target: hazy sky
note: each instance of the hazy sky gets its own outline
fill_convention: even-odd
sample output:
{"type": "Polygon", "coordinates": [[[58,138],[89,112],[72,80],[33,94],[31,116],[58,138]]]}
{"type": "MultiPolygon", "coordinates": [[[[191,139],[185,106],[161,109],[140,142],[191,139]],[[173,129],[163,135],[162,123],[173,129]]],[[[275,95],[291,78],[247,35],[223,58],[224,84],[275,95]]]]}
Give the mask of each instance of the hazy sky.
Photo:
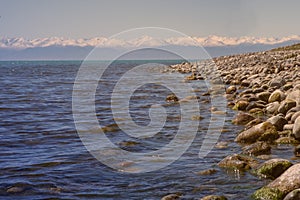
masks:
{"type": "Polygon", "coordinates": [[[210,35],[231,36],[251,36],[268,37],[272,36],[279,37],[291,35],[295,34],[300,36],[300,17],[299,12],[300,4],[300,0],[118,0],[5,0],[0,0],[0,37],[24,37],[29,39],[54,36],[72,38],[76,39],[81,38],[89,38],[99,36],[103,36],[108,37],[122,31],[133,28],[149,26],[168,28],[176,30],[192,36],[206,36],[210,35]]]}

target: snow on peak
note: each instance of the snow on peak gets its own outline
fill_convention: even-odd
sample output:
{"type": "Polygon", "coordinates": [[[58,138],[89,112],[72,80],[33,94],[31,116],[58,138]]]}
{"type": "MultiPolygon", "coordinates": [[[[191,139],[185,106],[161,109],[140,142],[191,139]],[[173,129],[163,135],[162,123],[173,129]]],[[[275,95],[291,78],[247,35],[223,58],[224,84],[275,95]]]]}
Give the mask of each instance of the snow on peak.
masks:
{"type": "Polygon", "coordinates": [[[279,38],[271,37],[270,38],[264,37],[251,37],[247,36],[241,37],[225,37],[213,35],[206,37],[176,37],[160,39],[145,35],[145,36],[140,37],[128,40],[114,38],[100,37],[96,37],[88,39],[74,39],[58,37],[41,38],[33,39],[26,39],[21,37],[17,38],[4,38],[0,39],[0,48],[8,48],[21,49],[38,47],[59,46],[74,46],[85,47],[89,46],[96,47],[127,47],[156,46],[174,45],[189,46],[197,46],[201,45],[206,47],[211,46],[239,45],[242,44],[276,44],[285,42],[293,40],[300,40],[300,35],[293,35],[286,37],[279,38]]]}

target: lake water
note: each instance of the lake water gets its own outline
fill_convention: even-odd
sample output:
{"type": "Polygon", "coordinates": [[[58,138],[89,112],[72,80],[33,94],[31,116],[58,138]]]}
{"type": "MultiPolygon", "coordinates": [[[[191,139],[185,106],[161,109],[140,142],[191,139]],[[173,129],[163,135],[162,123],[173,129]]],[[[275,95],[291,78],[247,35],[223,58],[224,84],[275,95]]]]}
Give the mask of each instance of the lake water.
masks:
{"type": "MultiPolygon", "coordinates": [[[[209,124],[211,114],[210,109],[209,96],[201,96],[207,89],[201,80],[192,83],[197,92],[200,112],[204,119],[200,121],[196,137],[191,145],[185,153],[171,164],[161,169],[146,173],[126,173],[111,168],[101,163],[88,152],[76,131],[72,110],[72,100],[73,86],[81,62],[73,61],[48,61],[22,62],[0,62],[0,195],[0,199],[145,199],[159,199],[170,193],[182,193],[182,199],[198,199],[206,195],[215,194],[221,194],[226,196],[230,199],[248,199],[252,192],[267,183],[247,173],[222,170],[215,165],[227,155],[240,152],[240,147],[233,142],[236,134],[242,127],[233,126],[230,121],[235,113],[228,109],[225,119],[224,131],[218,140],[228,142],[228,147],[224,149],[215,148],[204,158],[199,158],[198,153],[209,124]],[[212,168],[218,170],[215,174],[204,176],[198,175],[197,172],[212,168]]],[[[165,98],[170,92],[167,88],[154,84],[149,84],[139,88],[131,98],[130,107],[131,116],[139,126],[145,126],[150,123],[149,112],[150,105],[159,104],[165,107],[168,115],[167,120],[162,130],[154,138],[140,139],[126,136],[116,125],[111,112],[110,97],[113,84],[100,81],[97,90],[95,108],[99,123],[102,127],[106,127],[106,135],[115,145],[127,151],[134,152],[147,152],[161,148],[170,142],[178,129],[181,114],[177,104],[165,102],[165,98]]],[[[127,69],[142,63],[139,61],[125,61],[115,63],[106,75],[106,79],[116,80],[127,69]]],[[[275,154],[284,157],[292,157],[292,148],[283,146],[274,150],[275,154]]],[[[127,119],[118,119],[125,124],[127,119]]],[[[173,64],[169,61],[164,64],[173,64]]]]}

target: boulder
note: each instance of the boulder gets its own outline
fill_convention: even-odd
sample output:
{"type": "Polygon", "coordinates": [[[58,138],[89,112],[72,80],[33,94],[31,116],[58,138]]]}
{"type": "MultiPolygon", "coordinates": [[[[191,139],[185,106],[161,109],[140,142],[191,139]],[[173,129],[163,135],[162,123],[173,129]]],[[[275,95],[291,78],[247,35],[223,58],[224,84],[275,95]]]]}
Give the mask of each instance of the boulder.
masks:
{"type": "Polygon", "coordinates": [[[285,194],[286,194],[296,189],[300,188],[300,163],[299,163],[297,164],[296,164],[287,169],[286,171],[273,181],[267,185],[267,187],[272,188],[278,189],[279,190],[285,194]]]}
{"type": "Polygon", "coordinates": [[[235,140],[236,142],[249,144],[253,143],[257,141],[266,141],[271,142],[277,139],[279,136],[275,126],[269,122],[264,122],[254,126],[249,129],[242,132],[237,136],[235,140]]]}
{"type": "Polygon", "coordinates": [[[224,196],[210,195],[208,196],[204,196],[206,197],[201,198],[201,200],[226,200],[228,199],[224,196]]]}
{"type": "Polygon", "coordinates": [[[283,99],[284,101],[284,99],[286,95],[280,90],[275,90],[269,97],[268,101],[269,103],[276,102],[276,101],[281,102],[283,99]]]}
{"type": "Polygon", "coordinates": [[[255,117],[251,115],[244,112],[239,112],[233,120],[232,122],[237,125],[244,125],[255,119],[255,117]]]}
{"type": "Polygon", "coordinates": [[[245,100],[241,100],[237,101],[235,105],[232,109],[235,110],[246,110],[246,109],[249,104],[249,102],[245,100]]]}
{"type": "Polygon", "coordinates": [[[297,145],[294,150],[294,153],[296,157],[300,157],[300,145],[297,145]]]}
{"type": "Polygon", "coordinates": [[[279,106],[280,106],[280,103],[278,102],[272,102],[274,103],[269,103],[266,108],[267,113],[272,114],[277,114],[279,106]]]}
{"type": "Polygon", "coordinates": [[[287,100],[282,101],[278,109],[278,112],[283,114],[285,115],[289,110],[297,105],[296,102],[296,101],[289,99],[285,99],[287,100]]]}
{"type": "Polygon", "coordinates": [[[296,190],[291,191],[293,192],[288,193],[288,195],[283,199],[286,200],[300,200],[300,189],[296,189],[296,190]]]}
{"type": "Polygon", "coordinates": [[[278,131],[282,131],[285,124],[289,123],[288,122],[285,118],[279,115],[275,116],[274,116],[268,119],[267,121],[271,123],[275,126],[278,131]]]}
{"type": "Polygon", "coordinates": [[[243,154],[251,156],[255,156],[262,155],[270,154],[271,152],[271,146],[269,145],[265,142],[257,142],[255,143],[254,143],[250,145],[248,145],[242,148],[243,150],[243,154]]]}
{"type": "Polygon", "coordinates": [[[171,94],[167,96],[166,99],[167,102],[178,102],[179,101],[178,97],[174,94],[171,94]]]}
{"type": "Polygon", "coordinates": [[[292,137],[286,136],[285,137],[281,137],[276,140],[275,143],[278,144],[292,144],[296,145],[294,144],[299,144],[299,141],[292,137]]]}
{"type": "Polygon", "coordinates": [[[289,161],[285,159],[281,159],[275,158],[276,159],[272,159],[265,162],[261,165],[255,170],[255,174],[264,178],[275,179],[278,177],[286,170],[293,165],[292,164],[290,161],[289,161]]]}
{"type": "Polygon", "coordinates": [[[256,102],[250,102],[248,106],[246,108],[247,111],[251,111],[249,110],[256,108],[264,109],[266,107],[263,103],[262,105],[262,102],[258,101],[256,102]]]}
{"type": "Polygon", "coordinates": [[[270,92],[262,92],[257,94],[256,93],[257,98],[262,101],[267,102],[268,102],[268,100],[271,94],[270,92]]]}
{"type": "Polygon", "coordinates": [[[237,90],[236,86],[229,86],[226,90],[226,94],[232,94],[236,92],[237,90]]]}
{"type": "Polygon", "coordinates": [[[295,138],[299,140],[300,138],[300,117],[299,115],[295,121],[292,131],[292,132],[295,137],[295,138]]]}
{"type": "Polygon", "coordinates": [[[293,124],[300,115],[300,111],[293,113],[293,115],[291,117],[291,121],[293,124]]]}
{"type": "Polygon", "coordinates": [[[264,114],[264,110],[260,108],[253,108],[247,112],[249,112],[249,113],[254,115],[257,116],[263,116],[264,114]]]}
{"type": "Polygon", "coordinates": [[[295,100],[293,101],[297,102],[297,105],[300,105],[300,90],[298,89],[293,91],[287,95],[286,99],[295,100]]]}
{"type": "Polygon", "coordinates": [[[176,194],[171,194],[167,195],[160,199],[163,200],[179,200],[181,196],[181,194],[179,193],[174,193],[176,194]]]}
{"type": "Polygon", "coordinates": [[[285,82],[284,78],[280,77],[278,77],[274,79],[269,82],[269,86],[277,89],[281,87],[286,84],[286,80],[285,82]]]}
{"type": "Polygon", "coordinates": [[[280,191],[281,190],[274,188],[264,187],[256,191],[255,192],[252,196],[251,196],[253,200],[282,200],[284,197],[284,193],[280,191]]]}
{"type": "Polygon", "coordinates": [[[224,168],[236,169],[241,170],[248,170],[252,168],[253,168],[258,165],[258,162],[254,159],[248,156],[237,154],[232,154],[234,155],[230,155],[225,158],[218,163],[218,166],[224,168]]]}
{"type": "Polygon", "coordinates": [[[285,126],[284,124],[283,130],[293,130],[294,124],[286,124],[285,126]]]}

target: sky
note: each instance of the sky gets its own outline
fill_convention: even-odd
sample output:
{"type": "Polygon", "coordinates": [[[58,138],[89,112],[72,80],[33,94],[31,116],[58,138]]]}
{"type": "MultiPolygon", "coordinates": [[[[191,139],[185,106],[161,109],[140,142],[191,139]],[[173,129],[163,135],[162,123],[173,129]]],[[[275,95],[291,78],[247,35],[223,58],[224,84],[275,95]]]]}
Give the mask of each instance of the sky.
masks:
{"type": "Polygon", "coordinates": [[[299,16],[300,0],[242,0],[21,0],[0,0],[0,37],[22,37],[29,39],[48,37],[60,37],[77,39],[81,38],[104,37],[109,37],[120,32],[130,29],[142,27],[159,27],[173,29],[190,36],[203,37],[214,35],[230,37],[252,36],[259,37],[282,37],[292,35],[300,35],[299,16]]]}

